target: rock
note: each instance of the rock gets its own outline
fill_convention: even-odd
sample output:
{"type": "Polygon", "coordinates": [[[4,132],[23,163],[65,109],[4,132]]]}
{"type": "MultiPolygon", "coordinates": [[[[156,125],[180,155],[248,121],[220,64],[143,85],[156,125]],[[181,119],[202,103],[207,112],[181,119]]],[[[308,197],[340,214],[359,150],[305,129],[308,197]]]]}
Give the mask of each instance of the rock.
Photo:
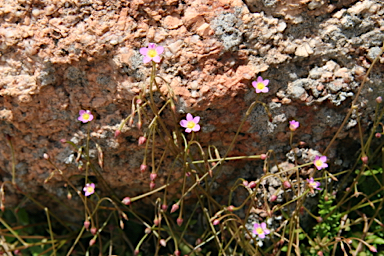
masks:
{"type": "MultiPolygon", "coordinates": [[[[84,172],[80,171],[74,150],[60,140],[72,141],[79,146],[85,146],[88,128],[77,120],[79,109],[90,109],[95,117],[91,124],[91,148],[97,143],[104,151],[104,168],[100,169],[106,181],[120,198],[146,193],[150,180],[140,172],[145,149],[138,145],[138,140],[145,132],[151,120],[151,111],[143,115],[141,130],[137,126],[137,113],[131,126],[126,123],[117,139],[114,134],[124,119],[131,113],[132,100],[148,88],[151,66],[143,64],[139,50],[152,42],[166,48],[156,73],[167,81],[157,80],[161,93],[173,91],[176,102],[176,117],[181,120],[188,111],[201,117],[201,131],[198,138],[204,148],[214,144],[221,154],[226,151],[247,109],[257,97],[251,83],[259,76],[270,80],[268,93],[258,99],[268,105],[272,102],[270,119],[264,108],[259,105],[252,110],[238,137],[231,155],[252,155],[274,150],[277,158],[284,162],[286,152],[290,150],[287,120],[295,119],[302,123],[301,132],[296,134],[298,141],[305,141],[306,145],[321,152],[326,148],[342,122],[349,105],[345,100],[353,98],[371,62],[378,54],[384,38],[382,16],[384,5],[381,1],[364,0],[322,1],[295,1],[290,5],[287,1],[237,0],[204,0],[114,1],[110,2],[91,0],[85,5],[42,0],[23,4],[19,1],[3,1],[0,8],[0,103],[0,128],[3,133],[12,137],[16,157],[18,186],[49,206],[55,205],[48,193],[64,201],[66,197],[63,179],[58,175],[44,184],[53,167],[40,158],[47,152],[58,168],[81,185],[84,172]]],[[[327,153],[330,159],[342,159],[345,169],[351,162],[351,149],[360,142],[353,117],[348,128],[327,153]]],[[[374,111],[375,97],[383,95],[383,72],[377,72],[369,78],[369,90],[363,90],[358,100],[366,103],[360,120],[363,129],[367,129],[374,111]]],[[[228,162],[229,171],[215,180],[219,185],[246,176],[256,179],[262,174],[262,164],[258,161],[249,161],[247,172],[240,173],[244,162],[228,162]]],[[[11,155],[5,136],[0,136],[0,167],[3,182],[11,179],[11,155]]],[[[173,159],[165,157],[157,178],[166,180],[173,159]]],[[[172,131],[177,128],[164,111],[167,130],[172,131]]],[[[167,195],[171,198],[179,193],[179,186],[170,187],[167,195]]],[[[226,195],[225,186],[218,186],[214,193],[226,195]]],[[[159,104],[163,102],[160,93],[155,91],[155,99],[159,104]]],[[[97,164],[97,151],[92,151],[93,161],[97,164]]],[[[172,178],[181,177],[182,173],[175,171],[172,178]]],[[[6,203],[18,204],[17,199],[6,203]]],[[[159,139],[159,148],[164,148],[159,139]]]]}

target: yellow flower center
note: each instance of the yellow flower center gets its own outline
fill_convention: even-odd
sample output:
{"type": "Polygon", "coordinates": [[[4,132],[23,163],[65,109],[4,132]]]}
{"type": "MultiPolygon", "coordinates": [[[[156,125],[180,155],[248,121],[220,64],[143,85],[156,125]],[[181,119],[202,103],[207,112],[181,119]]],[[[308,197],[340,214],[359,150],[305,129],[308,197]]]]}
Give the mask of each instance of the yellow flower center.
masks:
{"type": "Polygon", "coordinates": [[[311,182],[310,185],[312,187],[317,187],[317,186],[316,182],[311,182]]]}
{"type": "Polygon", "coordinates": [[[194,128],[196,124],[192,121],[188,121],[187,126],[187,128],[192,129],[194,128]]]}
{"type": "Polygon", "coordinates": [[[319,159],[315,161],[315,165],[318,166],[322,166],[323,164],[323,162],[319,159]]]}
{"type": "Polygon", "coordinates": [[[264,232],[264,230],[260,227],[256,229],[256,233],[261,234],[265,233],[264,232]]]}
{"type": "Polygon", "coordinates": [[[258,84],[257,82],[257,88],[261,90],[265,88],[265,85],[263,83],[259,82],[258,84]]]}
{"type": "Polygon", "coordinates": [[[94,189],[92,188],[94,187],[88,186],[86,189],[88,193],[93,193],[94,189]]]}
{"type": "Polygon", "coordinates": [[[83,114],[83,119],[86,120],[88,120],[90,117],[90,115],[86,113],[83,114]]]}
{"type": "Polygon", "coordinates": [[[148,49],[147,55],[152,58],[157,56],[157,51],[154,49],[150,49],[149,51],[148,49]]]}

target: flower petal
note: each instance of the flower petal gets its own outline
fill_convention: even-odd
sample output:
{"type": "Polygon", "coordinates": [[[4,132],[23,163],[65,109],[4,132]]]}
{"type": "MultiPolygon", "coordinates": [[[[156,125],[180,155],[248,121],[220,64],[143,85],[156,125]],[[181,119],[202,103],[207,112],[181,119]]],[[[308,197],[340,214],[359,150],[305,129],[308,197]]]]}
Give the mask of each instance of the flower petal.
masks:
{"type": "Polygon", "coordinates": [[[192,130],[189,128],[188,127],[185,131],[185,132],[190,133],[191,133],[192,130]]]}
{"type": "Polygon", "coordinates": [[[150,62],[150,61],[153,59],[147,56],[146,55],[143,59],[143,62],[146,63],[150,62]]]}
{"type": "Polygon", "coordinates": [[[267,86],[269,84],[270,80],[267,79],[263,81],[264,85],[267,86]]]}
{"type": "Polygon", "coordinates": [[[192,130],[196,132],[200,130],[200,125],[198,124],[196,124],[193,128],[192,130]]]}
{"type": "Polygon", "coordinates": [[[159,53],[159,55],[163,53],[164,51],[164,47],[163,46],[160,46],[156,47],[156,51],[158,55],[159,53]]]}
{"type": "Polygon", "coordinates": [[[186,120],[181,120],[180,123],[181,126],[185,128],[187,127],[188,121],[186,120]]]}
{"type": "Polygon", "coordinates": [[[161,60],[160,56],[156,55],[158,56],[153,57],[152,60],[157,63],[159,63],[161,60]]]}
{"type": "Polygon", "coordinates": [[[193,121],[196,125],[200,120],[200,116],[197,116],[193,118],[193,121]]]}
{"type": "Polygon", "coordinates": [[[189,121],[193,121],[193,117],[189,112],[186,116],[186,120],[189,121]]]}
{"type": "Polygon", "coordinates": [[[148,49],[149,48],[140,48],[140,53],[143,55],[147,55],[148,49]]]}

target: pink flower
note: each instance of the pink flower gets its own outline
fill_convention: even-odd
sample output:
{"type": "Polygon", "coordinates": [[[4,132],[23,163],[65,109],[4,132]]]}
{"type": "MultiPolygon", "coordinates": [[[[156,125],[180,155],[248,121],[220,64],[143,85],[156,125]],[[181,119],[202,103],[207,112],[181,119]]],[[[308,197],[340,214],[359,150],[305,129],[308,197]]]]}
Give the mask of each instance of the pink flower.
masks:
{"type": "Polygon", "coordinates": [[[159,55],[163,53],[164,49],[162,46],[157,46],[156,48],[156,44],[150,43],[148,45],[148,48],[142,48],[140,49],[140,53],[145,56],[144,57],[143,62],[146,63],[153,61],[157,63],[158,63],[162,60],[161,59],[159,55]]]}
{"type": "Polygon", "coordinates": [[[85,191],[85,196],[87,196],[87,197],[91,195],[95,192],[95,184],[93,183],[89,184],[88,182],[85,187],[83,189],[84,193],[85,191]]]}
{"type": "Polygon", "coordinates": [[[93,116],[89,110],[80,110],[79,113],[80,117],[79,115],[78,120],[84,123],[86,123],[93,120],[93,116]]]}
{"type": "Polygon", "coordinates": [[[196,132],[200,130],[200,125],[197,123],[200,121],[200,117],[199,116],[193,117],[189,112],[186,116],[186,120],[182,120],[180,121],[180,125],[185,128],[186,128],[185,132],[189,133],[192,131],[196,132]]]}
{"type": "Polygon", "coordinates": [[[252,86],[256,89],[256,93],[267,93],[269,90],[270,89],[266,86],[269,84],[269,80],[263,80],[263,79],[260,75],[257,79],[257,81],[253,81],[252,84],[252,86]]]}
{"type": "Polygon", "coordinates": [[[328,164],[326,164],[327,158],[326,156],[316,156],[314,162],[315,167],[319,170],[324,169],[322,168],[327,168],[328,166],[328,164]]]}
{"type": "Polygon", "coordinates": [[[267,230],[266,223],[264,222],[260,224],[259,223],[255,223],[254,225],[253,234],[257,235],[260,239],[264,239],[266,234],[267,235],[270,234],[270,230],[268,228],[267,230]]]}
{"type": "Polygon", "coordinates": [[[289,127],[291,131],[295,131],[299,126],[301,124],[297,121],[293,120],[289,122],[289,127]]]}
{"type": "Polygon", "coordinates": [[[317,190],[321,190],[321,188],[319,188],[321,184],[320,182],[316,181],[314,181],[313,177],[310,178],[305,180],[309,183],[308,184],[309,187],[312,191],[316,189],[317,190]]]}

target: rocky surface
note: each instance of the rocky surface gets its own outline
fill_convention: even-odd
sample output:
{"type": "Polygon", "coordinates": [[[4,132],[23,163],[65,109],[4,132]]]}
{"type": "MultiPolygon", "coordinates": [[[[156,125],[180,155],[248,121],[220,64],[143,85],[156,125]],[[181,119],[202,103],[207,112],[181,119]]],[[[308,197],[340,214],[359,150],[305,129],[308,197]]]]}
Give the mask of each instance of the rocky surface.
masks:
{"type": "MultiPolygon", "coordinates": [[[[114,134],[121,122],[130,113],[131,101],[149,81],[150,67],[143,64],[139,49],[151,42],[164,46],[165,52],[158,73],[169,81],[178,98],[177,110],[181,119],[188,111],[201,116],[201,131],[198,138],[204,145],[213,144],[223,151],[228,147],[246,110],[255,97],[251,82],[259,75],[270,80],[270,92],[260,99],[268,105],[272,115],[271,121],[262,106],[254,108],[230,155],[244,155],[264,153],[271,149],[281,156],[290,151],[288,121],[294,119],[302,124],[294,140],[306,142],[305,147],[323,151],[340,125],[370,63],[379,54],[384,38],[384,3],[380,0],[343,1],[303,0],[280,1],[200,0],[144,0],[98,1],[5,0],[0,2],[0,127],[3,134],[11,136],[15,147],[17,183],[21,188],[43,200],[47,200],[47,192],[65,199],[66,193],[61,176],[55,176],[49,183],[44,183],[53,167],[41,158],[47,152],[60,169],[69,177],[79,173],[72,149],[59,141],[64,138],[82,146],[85,142],[87,126],[77,121],[78,110],[90,109],[96,117],[92,124],[92,140],[100,145],[105,155],[104,177],[111,187],[116,189],[118,196],[133,196],[148,190],[149,176],[141,176],[139,167],[142,162],[144,147],[136,145],[143,132],[135,127],[125,127],[120,137],[114,139],[114,134]]],[[[354,146],[358,138],[356,116],[353,116],[328,154],[331,159],[330,170],[344,168],[354,159],[346,157],[355,152],[354,146]]],[[[361,118],[365,128],[370,122],[375,97],[384,96],[383,61],[381,57],[362,93],[358,107],[365,113],[361,118]]],[[[259,161],[229,164],[218,181],[225,185],[219,188],[227,190],[236,178],[256,179],[263,170],[259,161]]],[[[5,136],[0,136],[0,174],[3,181],[11,180],[11,155],[5,136]]],[[[166,171],[161,169],[159,185],[166,178],[166,171]]]]}

